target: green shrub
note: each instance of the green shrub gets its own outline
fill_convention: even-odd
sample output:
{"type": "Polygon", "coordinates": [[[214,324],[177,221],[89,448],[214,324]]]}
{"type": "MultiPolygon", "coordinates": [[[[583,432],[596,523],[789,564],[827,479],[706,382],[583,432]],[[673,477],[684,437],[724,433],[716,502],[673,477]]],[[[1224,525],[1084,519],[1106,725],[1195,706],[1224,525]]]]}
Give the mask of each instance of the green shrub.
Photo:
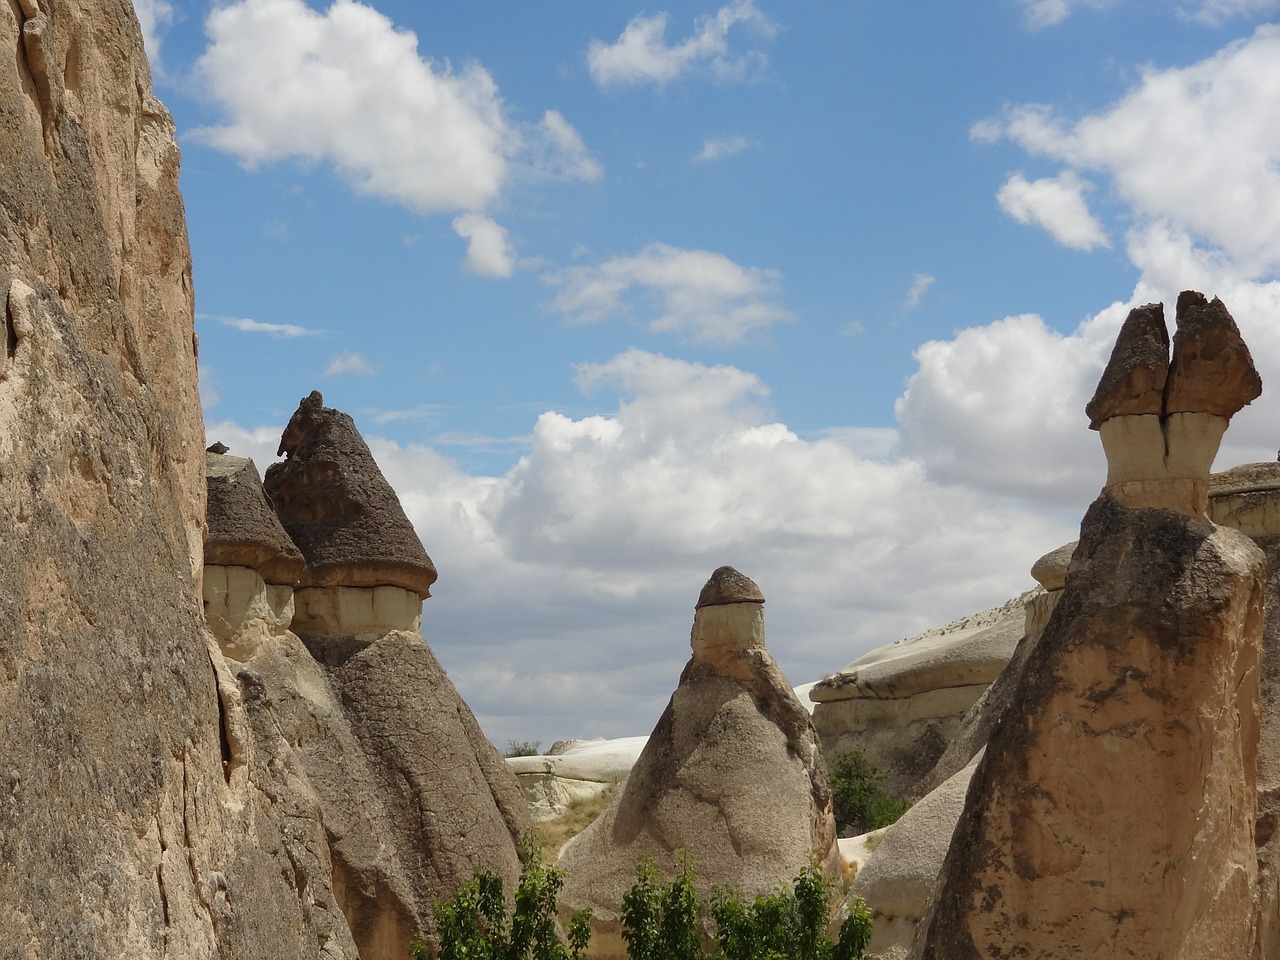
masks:
{"type": "Polygon", "coordinates": [[[507,747],[503,754],[505,758],[523,757],[530,756],[538,756],[540,748],[540,741],[532,741],[512,739],[507,742],[507,747]]]}
{"type": "Polygon", "coordinates": [[[896,799],[885,789],[883,772],[868,759],[861,748],[854,748],[839,755],[830,766],[829,777],[833,798],[835,819],[840,827],[849,827],[858,835],[894,823],[910,807],[910,803],[896,799]]]}
{"type": "Polygon", "coordinates": [[[826,932],[834,891],[815,863],[811,863],[795,879],[791,888],[781,887],[770,894],[760,894],[751,902],[744,902],[740,896],[726,891],[717,891],[712,904],[712,915],[717,923],[716,940],[725,960],[857,960],[863,956],[872,934],[871,915],[862,898],[854,898],[834,944],[826,932]]]}
{"type": "Polygon", "coordinates": [[[637,864],[637,882],[623,895],[620,919],[622,937],[626,944],[628,960],[704,960],[709,957],[702,945],[702,920],[704,905],[697,894],[691,859],[687,855],[679,860],[677,874],[671,885],[665,886],[660,882],[651,857],[645,857],[637,864]]]}
{"type": "Polygon", "coordinates": [[[420,939],[411,940],[410,951],[415,960],[581,960],[590,937],[589,910],[574,914],[568,925],[567,946],[559,941],[556,931],[557,896],[564,882],[563,871],[543,865],[537,842],[531,838],[526,840],[522,850],[522,868],[514,899],[514,911],[508,918],[502,878],[478,869],[472,879],[459,889],[451,903],[436,905],[435,915],[440,943],[440,950],[436,953],[420,939]]]}

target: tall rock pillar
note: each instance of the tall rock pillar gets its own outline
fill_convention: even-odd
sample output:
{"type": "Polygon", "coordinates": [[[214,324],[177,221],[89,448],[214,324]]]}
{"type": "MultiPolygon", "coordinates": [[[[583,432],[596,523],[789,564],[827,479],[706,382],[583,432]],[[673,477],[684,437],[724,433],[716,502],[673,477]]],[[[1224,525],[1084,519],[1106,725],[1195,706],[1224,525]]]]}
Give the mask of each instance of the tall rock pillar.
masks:
{"type": "Polygon", "coordinates": [[[1222,303],[1183,293],[1170,363],[1161,307],[1148,305],[1130,314],[1088,413],[1102,434],[1109,470],[1106,487],[1087,513],[1060,600],[1027,663],[1014,698],[997,723],[972,780],[930,910],[920,927],[912,955],[930,960],[1092,956],[1230,960],[1251,955],[1257,866],[1254,839],[1256,761],[1259,732],[1259,643],[1263,620],[1264,556],[1246,536],[1207,521],[1208,470],[1230,415],[1259,394],[1260,382],[1234,324],[1222,303]]]}

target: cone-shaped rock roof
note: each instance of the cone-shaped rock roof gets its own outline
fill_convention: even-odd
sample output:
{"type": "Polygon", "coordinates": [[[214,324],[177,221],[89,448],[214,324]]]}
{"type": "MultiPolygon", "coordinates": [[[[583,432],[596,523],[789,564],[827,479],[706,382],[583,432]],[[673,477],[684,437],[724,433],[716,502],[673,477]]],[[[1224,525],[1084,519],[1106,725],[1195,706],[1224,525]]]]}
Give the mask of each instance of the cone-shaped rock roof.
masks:
{"type": "Polygon", "coordinates": [[[399,586],[427,597],[438,572],[349,414],[324,406],[321,394],[314,390],[300,405],[283,432],[279,452],[288,458],[267,468],[265,487],[283,526],[300,549],[307,563],[301,586],[399,586]]]}
{"type": "Polygon", "coordinates": [[[305,564],[302,554],[282,526],[265,493],[262,481],[252,460],[206,451],[207,512],[204,562],[209,565],[242,566],[254,569],[269,583],[294,584],[302,574],[305,564]]]}

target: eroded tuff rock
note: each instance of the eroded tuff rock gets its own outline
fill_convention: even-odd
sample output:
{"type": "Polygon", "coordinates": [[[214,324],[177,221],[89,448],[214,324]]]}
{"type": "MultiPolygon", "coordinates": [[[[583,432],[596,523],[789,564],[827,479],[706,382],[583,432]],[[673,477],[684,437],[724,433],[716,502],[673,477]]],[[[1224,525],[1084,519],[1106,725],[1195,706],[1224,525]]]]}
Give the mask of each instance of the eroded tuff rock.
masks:
{"type": "Polygon", "coordinates": [[[634,882],[637,857],[650,852],[660,872],[670,880],[677,851],[692,853],[700,885],[727,884],[754,896],[794,877],[815,851],[833,877],[839,867],[826,767],[809,717],[764,645],[763,597],[753,583],[730,568],[719,569],[702,596],[725,598],[697,607],[691,637],[692,656],[669,703],[625,783],[606,812],[564,848],[558,863],[568,874],[560,904],[571,909],[593,907],[601,948],[609,951],[609,937],[617,932],[617,911],[624,891],[634,882]]]}
{"type": "Polygon", "coordinates": [[[827,756],[834,757],[857,746],[886,774],[886,786],[895,796],[917,798],[927,790],[921,785],[947,749],[967,715],[1005,668],[1025,632],[1029,606],[1044,594],[1034,591],[994,608],[871,651],[844,667],[840,672],[815,684],[808,696],[816,703],[813,718],[827,756]]]}
{"type": "Polygon", "coordinates": [[[254,569],[267,583],[294,585],[301,576],[305,566],[302,554],[285,531],[265,493],[260,476],[252,460],[206,451],[207,504],[204,565],[237,566],[254,569]]]}
{"type": "MultiPolygon", "coordinates": [[[[1129,457],[1130,479],[1114,484],[1115,450],[1108,446],[1109,484],[1087,513],[1057,606],[1020,672],[1012,698],[997,719],[973,778],[929,914],[922,922],[911,956],[930,960],[1028,956],[1051,958],[1093,955],[1186,958],[1263,957],[1274,948],[1274,917],[1258,919],[1258,903],[1274,915],[1275,883],[1260,885],[1254,830],[1260,772],[1260,678],[1269,668],[1261,653],[1266,562],[1260,549],[1240,532],[1202,520],[1208,506],[1208,461],[1198,441],[1210,437],[1215,450],[1221,429],[1169,430],[1169,461],[1129,457]],[[1178,460],[1196,470],[1160,470],[1178,460]],[[1259,931],[1271,922],[1271,940],[1259,931]]],[[[1202,410],[1177,410],[1165,416],[1222,420],[1250,398],[1252,378],[1242,373],[1238,337],[1218,307],[1186,294],[1179,303],[1187,325],[1187,382],[1178,389],[1202,410]]],[[[1101,423],[1105,445],[1108,424],[1156,415],[1126,414],[1101,423]]]]}
{"type": "Polygon", "coordinates": [[[278,452],[288,458],[269,467],[264,484],[281,522],[306,559],[307,566],[301,581],[301,587],[350,587],[397,586],[426,599],[438,573],[349,415],[324,406],[321,394],[315,390],[302,401],[284,431],[278,452]]]}
{"type": "Polygon", "coordinates": [[[153,96],[139,28],[127,0],[25,0],[0,7],[0,255],[0,657],[3,801],[0,816],[0,953],[27,958],[354,958],[354,948],[324,886],[325,848],[316,813],[301,797],[288,811],[270,802],[236,686],[201,614],[204,455],[197,385],[190,260],[178,182],[179,155],[169,114],[153,96]]]}
{"type": "Polygon", "coordinates": [[[1135,308],[1126,320],[1095,395],[1086,408],[1092,428],[1100,432],[1109,470],[1103,493],[1130,506],[1166,506],[1206,520],[1209,471],[1231,416],[1261,394],[1261,381],[1233,319],[1219,299],[1211,302],[1192,290],[1179,295],[1172,360],[1161,352],[1168,341],[1161,304],[1135,308]]]}
{"type": "MultiPolygon", "coordinates": [[[[479,868],[497,873],[513,886],[519,871],[517,843],[530,824],[516,780],[487,739],[416,628],[421,618],[422,596],[393,582],[403,572],[396,559],[413,553],[404,541],[411,537],[421,557],[426,557],[394,496],[346,415],[316,407],[320,417],[337,422],[341,442],[314,446],[326,475],[385,493],[359,501],[360,530],[398,529],[398,537],[390,542],[374,540],[361,544],[360,586],[265,585],[254,569],[210,564],[206,569],[206,601],[216,592],[217,577],[253,584],[279,602],[271,606],[247,589],[226,592],[222,606],[207,602],[205,607],[244,695],[251,733],[272,774],[272,795],[283,808],[314,809],[323,826],[323,848],[327,862],[319,880],[329,888],[362,960],[402,960],[412,935],[434,936],[433,904],[446,899],[479,868]],[[353,468],[340,458],[347,453],[357,457],[353,468]]],[[[259,507],[266,495],[241,489],[232,498],[220,483],[227,458],[210,456],[210,497],[221,517],[210,529],[239,531],[239,541],[264,539],[259,507]]],[[[287,506],[293,515],[318,515],[332,508],[333,484],[296,484],[287,506]]],[[[234,474],[246,489],[256,481],[256,471],[238,468],[234,474]]],[[[298,440],[298,416],[284,434],[286,445],[298,440]]],[[[305,475],[318,468],[315,457],[307,462],[305,475]]]]}

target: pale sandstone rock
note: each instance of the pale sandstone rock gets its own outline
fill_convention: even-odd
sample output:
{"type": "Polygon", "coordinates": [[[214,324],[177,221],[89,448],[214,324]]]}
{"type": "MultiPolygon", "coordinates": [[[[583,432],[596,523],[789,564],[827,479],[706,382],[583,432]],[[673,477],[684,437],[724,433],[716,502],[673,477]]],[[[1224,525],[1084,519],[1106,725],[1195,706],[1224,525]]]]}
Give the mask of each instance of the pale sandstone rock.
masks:
{"type": "Polygon", "coordinates": [[[559,864],[568,874],[560,903],[565,910],[592,906],[602,950],[617,932],[617,913],[623,892],[634,882],[637,857],[649,852],[665,879],[674,874],[676,851],[691,853],[704,894],[723,883],[753,895],[792,879],[815,851],[831,877],[840,869],[825,764],[807,714],[760,640],[763,636],[763,607],[760,600],[703,606],[696,610],[690,643],[695,652],[684,671],[679,685],[622,788],[604,814],[563,849],[559,864]]]}
{"type": "Polygon", "coordinates": [[[886,787],[897,796],[919,797],[922,779],[929,775],[970,710],[1005,667],[1024,632],[1026,621],[1025,605],[1034,594],[1026,594],[998,607],[877,649],[848,664],[840,673],[817,683],[808,694],[816,704],[812,717],[826,754],[832,757],[857,746],[886,774],[886,787]]]}
{"type": "Polygon", "coordinates": [[[880,832],[879,843],[859,869],[850,887],[850,893],[864,898],[873,914],[873,937],[867,953],[888,960],[905,957],[910,948],[917,927],[936,888],[939,874],[948,851],[953,833],[963,811],[966,793],[976,764],[970,764],[953,775],[918,801],[894,824],[880,832]]]}
{"type": "Polygon", "coordinates": [[[1212,522],[1235,528],[1253,538],[1262,538],[1280,534],[1280,463],[1269,462],[1244,465],[1210,476],[1209,515],[1212,522]]]}
{"type": "Polygon", "coordinates": [[[394,630],[417,631],[421,625],[422,599],[416,591],[389,584],[373,587],[350,587],[300,588],[294,592],[296,612],[293,623],[296,632],[326,636],[347,636],[370,639],[394,630]]]}
{"type": "Polygon", "coordinates": [[[1044,555],[1032,565],[1031,574],[1046,591],[1060,590],[1064,587],[1069,564],[1077,544],[1075,540],[1044,555]]]}
{"type": "Polygon", "coordinates": [[[576,741],[564,746],[559,741],[548,755],[506,758],[507,765],[515,775],[527,802],[533,822],[543,822],[562,816],[573,802],[588,800],[626,779],[648,740],[643,736],[608,740],[576,741]]]}
{"type": "Polygon", "coordinates": [[[200,611],[205,486],[190,261],[178,181],[179,153],[170,116],[153,96],[138,24],[126,0],[23,0],[0,8],[0,234],[0,721],[4,736],[0,814],[0,943],[5,954],[26,958],[309,958],[356,955],[325,884],[325,847],[315,811],[300,801],[286,811],[266,799],[271,772],[260,767],[235,684],[200,611]]]}
{"type": "Polygon", "coordinates": [[[934,960],[984,956],[1227,958],[1248,956],[1254,944],[1253,896],[1258,870],[1254,846],[1259,654],[1264,563],[1260,551],[1242,535],[1168,510],[1127,508],[1104,495],[1089,510],[1060,604],[1023,670],[1015,700],[996,723],[970,787],[967,803],[947,856],[934,909],[911,955],[934,960]]]}
{"type": "Polygon", "coordinates": [[[267,584],[255,569],[237,566],[207,565],[204,570],[203,595],[205,617],[225,656],[238,661],[249,660],[263,643],[288,631],[293,620],[294,608],[293,590],[288,585],[267,584]]]}

